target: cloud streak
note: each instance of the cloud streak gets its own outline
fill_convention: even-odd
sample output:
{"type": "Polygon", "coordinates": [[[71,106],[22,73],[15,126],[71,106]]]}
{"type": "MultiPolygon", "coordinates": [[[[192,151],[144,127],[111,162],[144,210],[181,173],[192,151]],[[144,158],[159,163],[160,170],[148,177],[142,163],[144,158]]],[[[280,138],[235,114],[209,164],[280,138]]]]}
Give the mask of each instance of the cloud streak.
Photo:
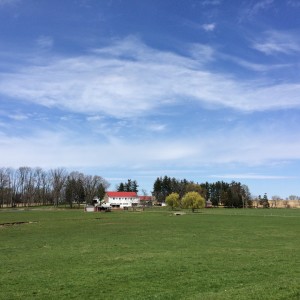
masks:
{"type": "Polygon", "coordinates": [[[39,47],[43,49],[47,49],[52,48],[52,47],[54,43],[53,38],[49,36],[40,36],[37,40],[36,42],[38,46],[39,47]]]}
{"type": "Polygon", "coordinates": [[[298,53],[300,52],[300,41],[298,36],[289,33],[276,31],[268,31],[264,33],[263,37],[257,41],[253,42],[253,48],[267,55],[286,54],[286,55],[298,53]]]}
{"type": "MultiPolygon", "coordinates": [[[[274,84],[263,81],[242,81],[230,74],[212,72],[204,65],[211,60],[211,54],[205,61],[195,58],[195,53],[192,57],[182,56],[174,53],[161,51],[148,47],[135,38],[127,38],[105,48],[98,49],[84,56],[69,58],[58,58],[45,63],[44,65],[24,67],[10,73],[1,74],[0,93],[5,96],[19,99],[48,107],[56,107],[62,110],[87,114],[95,114],[100,113],[120,118],[130,118],[153,113],[159,108],[180,103],[186,99],[202,105],[228,107],[242,111],[258,111],[287,108],[299,108],[300,83],[280,84],[274,84]]],[[[201,45],[200,50],[208,53],[209,51],[201,45]]]]}
{"type": "Polygon", "coordinates": [[[232,179],[230,180],[239,179],[251,179],[268,180],[276,180],[289,179],[293,179],[296,177],[286,176],[267,175],[261,174],[218,174],[220,175],[214,174],[216,175],[212,175],[208,176],[211,178],[215,178],[232,179]]]}
{"type": "Polygon", "coordinates": [[[215,30],[216,26],[216,24],[214,23],[210,23],[208,24],[203,24],[202,27],[205,31],[210,32],[215,30]]]}
{"type": "Polygon", "coordinates": [[[3,6],[10,5],[14,5],[20,2],[22,0],[0,0],[0,7],[3,6]]]}
{"type": "Polygon", "coordinates": [[[244,8],[241,13],[240,21],[242,21],[246,18],[251,20],[252,19],[257,15],[262,12],[266,11],[268,9],[269,11],[272,7],[274,3],[274,0],[263,0],[259,1],[256,1],[256,3],[254,5],[252,1],[245,1],[245,5],[244,8]]]}
{"type": "MultiPolygon", "coordinates": [[[[71,130],[70,128],[66,130],[62,128],[58,131],[36,129],[32,134],[19,137],[4,133],[0,131],[0,146],[1,152],[0,165],[16,167],[22,165],[39,166],[49,168],[57,166],[72,167],[91,167],[119,169],[140,169],[147,170],[160,167],[185,168],[192,169],[201,166],[228,166],[234,164],[253,166],[258,166],[268,163],[293,161],[300,159],[300,149],[299,134],[295,133],[288,136],[282,136],[282,132],[275,132],[271,129],[259,131],[252,129],[242,127],[238,129],[226,131],[226,136],[223,131],[202,133],[195,135],[172,137],[162,137],[158,135],[155,139],[145,139],[138,137],[133,142],[132,138],[118,137],[112,134],[106,139],[88,137],[71,130]]],[[[154,128],[154,130],[161,130],[161,128],[154,128]]]]}

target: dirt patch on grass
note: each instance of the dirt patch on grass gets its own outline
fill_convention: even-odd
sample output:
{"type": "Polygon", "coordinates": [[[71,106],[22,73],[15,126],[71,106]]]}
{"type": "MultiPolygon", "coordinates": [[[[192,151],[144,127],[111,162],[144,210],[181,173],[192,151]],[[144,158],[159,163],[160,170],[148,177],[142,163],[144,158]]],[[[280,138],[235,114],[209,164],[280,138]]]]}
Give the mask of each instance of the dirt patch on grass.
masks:
{"type": "Polygon", "coordinates": [[[37,223],[37,221],[17,221],[17,222],[1,223],[0,222],[0,227],[7,227],[19,225],[30,224],[37,223]]]}

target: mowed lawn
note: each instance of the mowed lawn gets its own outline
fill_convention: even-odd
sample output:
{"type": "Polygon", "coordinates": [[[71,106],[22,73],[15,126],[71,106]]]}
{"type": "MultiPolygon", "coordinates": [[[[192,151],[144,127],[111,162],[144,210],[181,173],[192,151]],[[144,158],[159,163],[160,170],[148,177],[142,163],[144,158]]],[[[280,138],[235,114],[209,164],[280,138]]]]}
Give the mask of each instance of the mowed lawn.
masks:
{"type": "Polygon", "coordinates": [[[168,299],[300,299],[300,210],[278,209],[239,209],[208,209],[175,217],[172,211],[160,209],[138,212],[119,211],[108,213],[86,213],[80,210],[40,210],[23,211],[0,211],[0,223],[9,223],[20,221],[33,223],[0,226],[0,299],[168,299]]]}

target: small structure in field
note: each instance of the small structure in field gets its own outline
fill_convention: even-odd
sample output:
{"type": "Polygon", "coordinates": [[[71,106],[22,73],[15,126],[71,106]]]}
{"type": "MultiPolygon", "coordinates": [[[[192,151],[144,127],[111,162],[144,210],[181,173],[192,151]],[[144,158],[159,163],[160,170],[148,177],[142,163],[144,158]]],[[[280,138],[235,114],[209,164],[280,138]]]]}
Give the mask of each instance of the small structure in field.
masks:
{"type": "Polygon", "coordinates": [[[92,212],[96,211],[94,206],[90,205],[86,205],[88,206],[85,206],[84,210],[87,212],[92,212]]]}
{"type": "Polygon", "coordinates": [[[207,200],[205,206],[205,208],[212,208],[212,202],[209,200],[207,200]]]}
{"type": "Polygon", "coordinates": [[[187,214],[184,212],[178,211],[173,213],[175,216],[179,216],[187,214]]]}

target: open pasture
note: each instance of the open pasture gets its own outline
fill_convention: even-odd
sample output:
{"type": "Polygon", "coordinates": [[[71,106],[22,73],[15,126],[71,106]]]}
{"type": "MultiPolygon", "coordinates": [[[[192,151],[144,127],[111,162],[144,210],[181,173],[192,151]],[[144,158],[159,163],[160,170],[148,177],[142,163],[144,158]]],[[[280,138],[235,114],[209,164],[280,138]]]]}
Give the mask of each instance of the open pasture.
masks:
{"type": "Polygon", "coordinates": [[[197,213],[174,216],[173,212],[165,209],[148,210],[141,212],[115,211],[111,213],[86,213],[80,210],[41,210],[15,211],[3,210],[0,214],[0,241],[0,257],[1,261],[0,276],[0,299],[201,299],[300,299],[300,210],[276,209],[272,210],[256,209],[220,209],[202,210],[197,213]],[[13,222],[26,222],[17,224],[13,222]]]}

